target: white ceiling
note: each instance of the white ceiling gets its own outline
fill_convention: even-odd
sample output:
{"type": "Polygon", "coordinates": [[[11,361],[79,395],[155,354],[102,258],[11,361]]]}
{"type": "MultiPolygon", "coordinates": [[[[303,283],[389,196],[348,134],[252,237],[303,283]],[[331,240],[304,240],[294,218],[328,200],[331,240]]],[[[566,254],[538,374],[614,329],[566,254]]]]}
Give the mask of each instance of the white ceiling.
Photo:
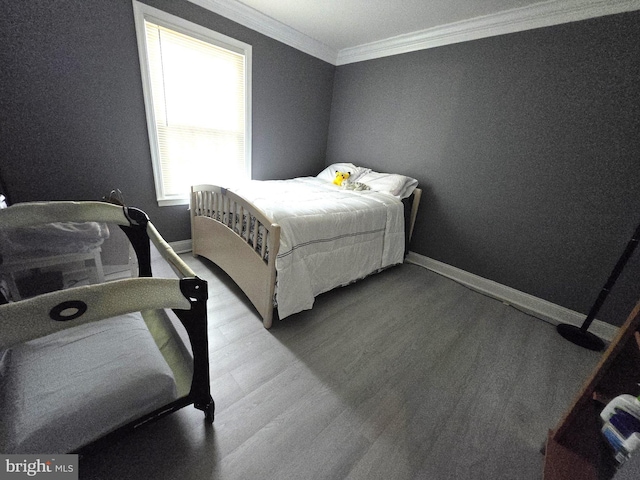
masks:
{"type": "Polygon", "coordinates": [[[259,0],[241,0],[244,4],[338,51],[348,48],[386,39],[400,35],[520,7],[539,2],[539,0],[489,0],[479,1],[457,0],[259,0]]]}
{"type": "Polygon", "coordinates": [[[480,0],[207,0],[188,0],[212,11],[324,60],[337,65],[490,36],[570,22],[605,15],[640,9],[640,0],[480,0]]]}

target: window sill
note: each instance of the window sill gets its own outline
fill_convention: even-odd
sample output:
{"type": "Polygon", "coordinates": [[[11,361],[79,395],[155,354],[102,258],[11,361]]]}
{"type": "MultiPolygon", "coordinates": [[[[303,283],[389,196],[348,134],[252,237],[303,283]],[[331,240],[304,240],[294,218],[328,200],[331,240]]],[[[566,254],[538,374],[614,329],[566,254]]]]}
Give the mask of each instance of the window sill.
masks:
{"type": "Polygon", "coordinates": [[[179,198],[177,199],[158,199],[158,205],[161,207],[170,206],[189,205],[189,202],[190,203],[188,198],[179,198]]]}

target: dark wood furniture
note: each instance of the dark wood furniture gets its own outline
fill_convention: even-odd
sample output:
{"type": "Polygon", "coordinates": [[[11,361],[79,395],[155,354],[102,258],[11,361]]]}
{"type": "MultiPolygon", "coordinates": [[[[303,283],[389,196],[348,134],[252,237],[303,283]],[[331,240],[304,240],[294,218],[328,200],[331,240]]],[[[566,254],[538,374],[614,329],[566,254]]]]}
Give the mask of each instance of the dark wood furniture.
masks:
{"type": "Polygon", "coordinates": [[[600,361],[576,398],[555,429],[549,432],[545,450],[544,480],[560,480],[567,479],[594,480],[611,479],[615,475],[616,463],[611,450],[600,431],[602,424],[599,413],[612,398],[624,393],[636,395],[640,392],[640,303],[638,303],[605,352],[600,361]]]}

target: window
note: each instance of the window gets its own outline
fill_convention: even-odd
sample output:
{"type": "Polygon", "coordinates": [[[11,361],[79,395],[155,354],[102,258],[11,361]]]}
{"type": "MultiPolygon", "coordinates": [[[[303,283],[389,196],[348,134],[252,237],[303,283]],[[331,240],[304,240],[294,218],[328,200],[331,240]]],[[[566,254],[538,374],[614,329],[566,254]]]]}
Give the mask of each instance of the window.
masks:
{"type": "Polygon", "coordinates": [[[219,183],[222,179],[251,177],[250,139],[251,111],[251,46],[133,0],[133,4],[141,66],[144,96],[157,198],[159,205],[172,205],[188,203],[189,188],[192,184],[219,183]]]}

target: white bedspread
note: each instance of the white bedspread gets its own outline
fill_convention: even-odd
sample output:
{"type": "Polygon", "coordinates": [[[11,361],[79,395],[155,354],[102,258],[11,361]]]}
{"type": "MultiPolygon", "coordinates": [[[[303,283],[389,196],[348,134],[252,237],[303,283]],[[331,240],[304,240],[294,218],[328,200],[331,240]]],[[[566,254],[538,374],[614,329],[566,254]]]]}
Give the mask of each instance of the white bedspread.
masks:
{"type": "Polygon", "coordinates": [[[388,266],[403,263],[405,241],[403,207],[402,202],[390,195],[371,191],[348,191],[313,176],[288,180],[268,181],[254,181],[232,189],[258,207],[274,222],[281,226],[281,241],[276,263],[277,276],[276,297],[280,319],[312,307],[315,296],[339,286],[355,281],[388,266]]]}

